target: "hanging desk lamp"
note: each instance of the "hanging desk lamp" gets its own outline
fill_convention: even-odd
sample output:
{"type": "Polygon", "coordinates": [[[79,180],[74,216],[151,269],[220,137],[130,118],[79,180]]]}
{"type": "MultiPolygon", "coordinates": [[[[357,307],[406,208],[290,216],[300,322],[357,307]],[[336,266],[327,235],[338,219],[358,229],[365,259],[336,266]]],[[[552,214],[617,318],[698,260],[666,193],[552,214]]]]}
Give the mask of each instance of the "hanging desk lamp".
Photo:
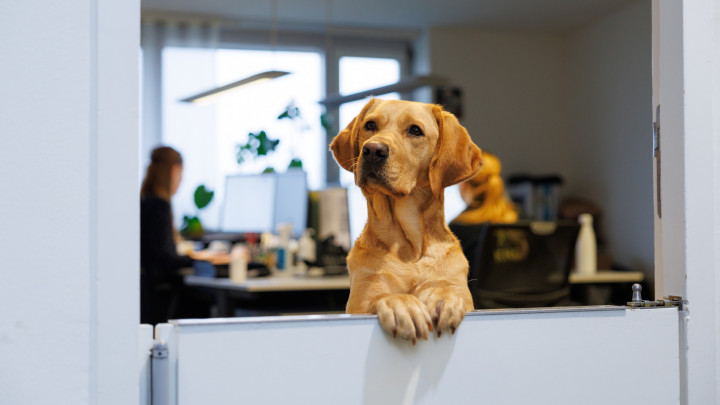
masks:
{"type": "Polygon", "coordinates": [[[200,103],[208,101],[218,96],[238,89],[244,86],[281,77],[289,74],[289,72],[272,70],[274,71],[268,71],[256,74],[234,82],[209,90],[191,96],[180,100],[182,102],[200,103]]]}
{"type": "Polygon", "coordinates": [[[327,107],[338,106],[345,103],[358,100],[363,99],[369,96],[377,96],[389,93],[396,92],[410,91],[420,87],[429,86],[436,87],[446,85],[449,81],[442,77],[434,75],[425,75],[421,76],[411,76],[401,80],[393,84],[370,89],[347,95],[332,95],[319,102],[327,107]]]}

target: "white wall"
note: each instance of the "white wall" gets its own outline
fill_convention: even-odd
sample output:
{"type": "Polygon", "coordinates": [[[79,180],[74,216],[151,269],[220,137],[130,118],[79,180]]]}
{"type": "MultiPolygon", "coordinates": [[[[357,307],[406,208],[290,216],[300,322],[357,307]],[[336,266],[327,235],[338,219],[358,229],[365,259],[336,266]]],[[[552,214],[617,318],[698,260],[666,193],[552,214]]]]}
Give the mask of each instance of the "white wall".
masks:
{"type": "Polygon", "coordinates": [[[565,179],[563,194],[586,198],[600,205],[604,213],[602,225],[613,261],[645,272],[652,279],[653,257],[652,148],[651,34],[649,1],[634,1],[571,32],[498,32],[453,28],[434,28],[430,38],[432,72],[450,77],[464,89],[466,115],[462,121],[479,147],[498,154],[503,163],[503,175],[522,172],[534,174],[561,173],[565,179]]]}
{"type": "Polygon", "coordinates": [[[489,32],[471,29],[451,28],[436,28],[431,30],[430,39],[432,72],[449,78],[464,90],[465,115],[461,120],[476,143],[483,149],[497,154],[503,162],[503,173],[528,172],[537,174],[564,171],[569,164],[566,136],[568,130],[566,86],[566,59],[564,38],[557,34],[516,33],[512,32],[489,32]]]}
{"type": "Polygon", "coordinates": [[[21,2],[3,2],[0,8],[1,95],[0,102],[0,184],[3,190],[0,200],[3,229],[0,235],[3,280],[0,289],[0,404],[96,403],[129,405],[138,401],[137,359],[138,289],[138,254],[137,137],[139,2],[122,0],[61,3],[36,0],[21,2]]]}
{"type": "Polygon", "coordinates": [[[646,272],[648,277],[653,277],[653,208],[652,145],[652,73],[651,10],[649,1],[642,0],[633,2],[611,14],[600,19],[570,35],[568,44],[570,93],[569,115],[571,124],[568,139],[570,147],[572,178],[566,189],[569,194],[583,196],[600,205],[604,211],[603,222],[609,250],[614,261],[646,272]]]}

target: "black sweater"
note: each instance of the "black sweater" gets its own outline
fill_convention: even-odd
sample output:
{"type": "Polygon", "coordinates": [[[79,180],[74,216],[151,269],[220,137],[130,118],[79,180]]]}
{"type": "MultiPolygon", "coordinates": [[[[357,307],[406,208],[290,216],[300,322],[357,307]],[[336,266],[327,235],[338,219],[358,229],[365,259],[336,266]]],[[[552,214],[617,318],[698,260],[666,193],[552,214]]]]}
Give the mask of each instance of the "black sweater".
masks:
{"type": "Polygon", "coordinates": [[[141,230],[141,267],[144,275],[150,279],[152,283],[165,282],[175,283],[180,282],[181,278],[178,269],[185,267],[192,267],[194,261],[190,257],[178,255],[176,251],[176,246],[173,235],[172,216],[170,203],[156,196],[149,196],[142,199],[140,212],[141,216],[140,226],[141,230]]]}

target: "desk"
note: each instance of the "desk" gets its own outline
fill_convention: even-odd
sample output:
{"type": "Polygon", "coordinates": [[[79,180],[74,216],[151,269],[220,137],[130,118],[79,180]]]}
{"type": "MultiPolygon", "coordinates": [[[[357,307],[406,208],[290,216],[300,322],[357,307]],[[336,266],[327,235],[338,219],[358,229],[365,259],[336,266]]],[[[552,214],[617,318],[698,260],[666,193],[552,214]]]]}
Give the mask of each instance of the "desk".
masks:
{"type": "MultiPolygon", "coordinates": [[[[317,277],[266,277],[249,279],[242,283],[236,283],[227,278],[211,278],[186,275],[183,279],[188,286],[209,288],[215,292],[219,316],[226,317],[234,316],[234,310],[233,299],[238,298],[247,301],[258,300],[262,294],[268,295],[273,293],[303,292],[307,294],[327,292],[339,292],[343,295],[349,292],[350,280],[348,275],[317,277]]],[[[576,291],[576,295],[582,295],[581,301],[587,305],[603,305],[612,300],[610,296],[614,292],[621,296],[627,295],[625,302],[630,300],[631,291],[628,286],[626,295],[617,288],[627,284],[638,283],[644,281],[644,273],[634,271],[603,271],[591,275],[579,274],[570,274],[570,282],[576,291]]],[[[333,305],[339,308],[344,306],[346,302],[337,302],[333,305]]],[[[620,302],[619,298],[614,300],[620,302]]]]}
{"type": "Polygon", "coordinates": [[[262,292],[293,291],[327,290],[344,289],[349,289],[350,285],[349,275],[316,277],[265,277],[249,279],[242,283],[236,283],[228,278],[214,278],[193,276],[191,275],[184,278],[186,284],[188,285],[208,287],[252,293],[262,292]]]}
{"type": "MultiPolygon", "coordinates": [[[[282,291],[350,289],[350,280],[348,275],[317,277],[268,277],[249,279],[242,283],[235,283],[227,278],[211,278],[186,275],[184,279],[187,285],[207,287],[245,292],[249,293],[282,291]]],[[[570,274],[570,284],[620,283],[625,282],[642,282],[644,278],[643,272],[619,271],[598,271],[597,273],[588,275],[584,274],[570,274]]]]}
{"type": "Polygon", "coordinates": [[[571,292],[573,300],[579,301],[586,305],[625,305],[626,302],[630,301],[632,296],[631,285],[635,283],[642,283],[644,280],[644,273],[637,271],[624,271],[599,270],[595,274],[570,274],[571,292]]]}
{"type": "Polygon", "coordinates": [[[622,271],[600,270],[593,274],[581,274],[571,273],[569,278],[571,284],[587,284],[610,283],[641,283],[644,279],[644,273],[637,271],[622,271]]]}
{"type": "Polygon", "coordinates": [[[272,296],[275,292],[275,298],[284,293],[301,293],[305,296],[316,295],[324,295],[330,299],[329,307],[339,307],[344,308],[350,286],[349,275],[316,277],[266,277],[249,279],[242,283],[236,283],[227,278],[211,278],[188,275],[184,277],[185,284],[189,286],[209,288],[215,290],[219,316],[223,317],[234,316],[233,298],[237,298],[249,301],[256,301],[262,299],[262,296],[272,296]],[[342,296],[344,302],[336,302],[335,296],[342,296]]]}

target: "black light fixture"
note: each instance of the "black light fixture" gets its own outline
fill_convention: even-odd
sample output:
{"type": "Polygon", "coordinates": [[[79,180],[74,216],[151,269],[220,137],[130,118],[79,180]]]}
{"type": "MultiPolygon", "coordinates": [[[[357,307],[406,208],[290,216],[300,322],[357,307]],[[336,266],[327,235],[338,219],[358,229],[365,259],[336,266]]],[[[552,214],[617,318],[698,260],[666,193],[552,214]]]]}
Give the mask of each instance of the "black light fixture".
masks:
{"type": "Polygon", "coordinates": [[[435,75],[423,75],[421,76],[411,76],[401,80],[396,83],[362,91],[347,95],[332,95],[319,102],[327,107],[338,106],[345,103],[358,100],[363,99],[369,96],[377,96],[389,93],[408,91],[427,86],[438,87],[448,84],[448,80],[442,77],[435,75]]]}
{"type": "Polygon", "coordinates": [[[210,100],[218,96],[238,89],[244,86],[270,80],[287,75],[290,72],[272,70],[256,74],[234,82],[212,89],[208,90],[180,100],[181,102],[196,103],[202,103],[210,100]]]}

